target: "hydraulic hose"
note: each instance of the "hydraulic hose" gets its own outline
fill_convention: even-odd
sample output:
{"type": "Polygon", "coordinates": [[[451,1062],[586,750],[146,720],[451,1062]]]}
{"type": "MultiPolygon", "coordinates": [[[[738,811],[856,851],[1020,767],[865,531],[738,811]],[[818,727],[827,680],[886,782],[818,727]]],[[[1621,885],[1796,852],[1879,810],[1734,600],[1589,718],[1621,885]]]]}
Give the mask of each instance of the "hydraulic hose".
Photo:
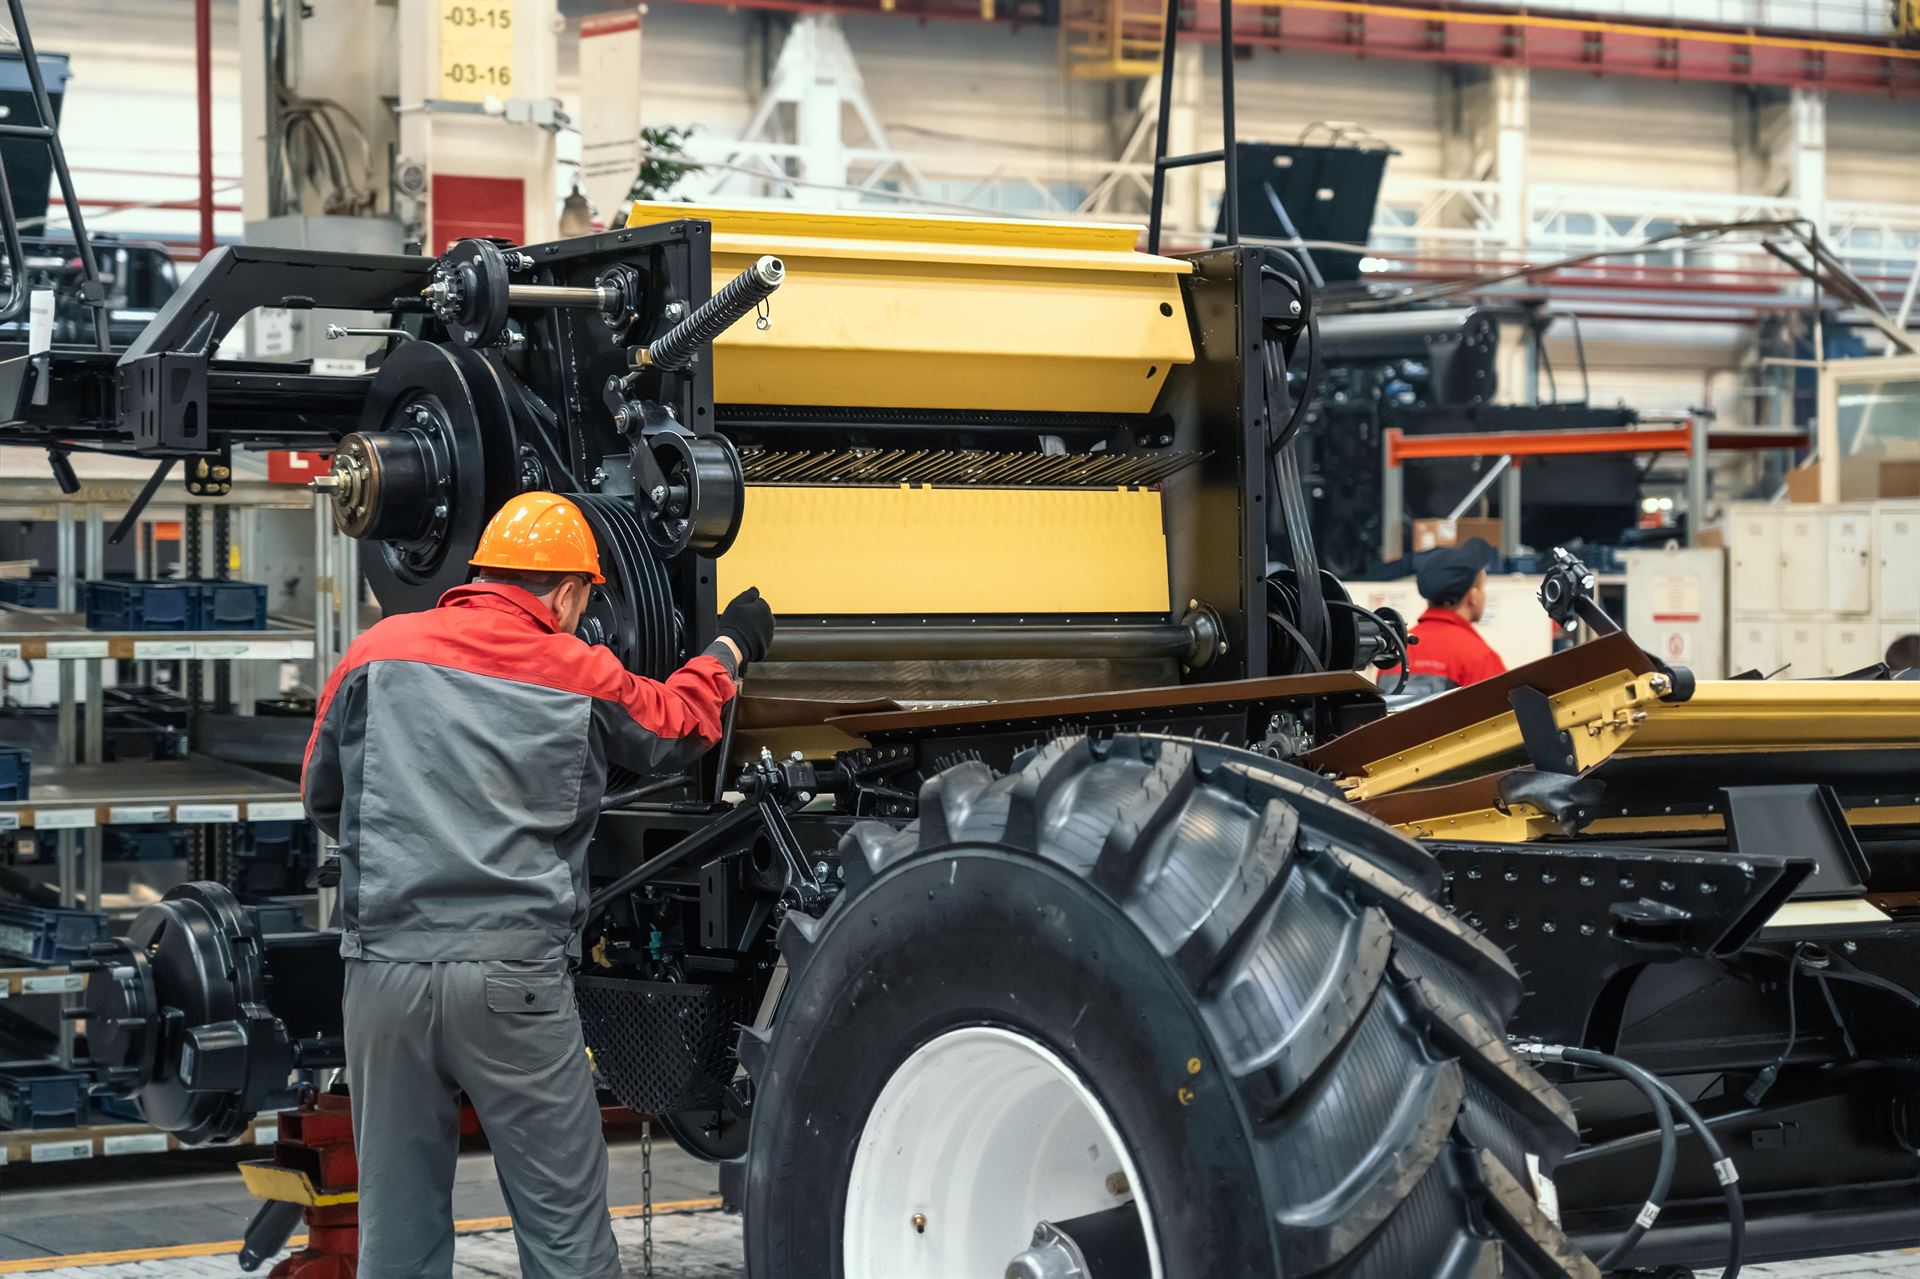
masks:
{"type": "Polygon", "coordinates": [[[1743,1198],[1739,1190],[1737,1170],[1696,1108],[1663,1079],[1656,1076],[1655,1081],[1682,1119],[1700,1140],[1707,1153],[1726,1200],[1730,1235],[1726,1260],[1720,1279],[1738,1279],[1742,1264],[1746,1224],[1743,1198]]]}
{"type": "Polygon", "coordinates": [[[1643,1207],[1628,1229],[1606,1254],[1594,1263],[1600,1271],[1607,1272],[1621,1265],[1656,1221],[1669,1193],[1677,1159],[1676,1130],[1671,1106],[1659,1080],[1638,1065],[1612,1055],[1579,1048],[1523,1042],[1514,1046],[1519,1055],[1537,1061],[1561,1061],[1607,1071],[1625,1080],[1645,1096],[1656,1117],[1660,1131],[1659,1161],[1654,1181],[1643,1207]]]}

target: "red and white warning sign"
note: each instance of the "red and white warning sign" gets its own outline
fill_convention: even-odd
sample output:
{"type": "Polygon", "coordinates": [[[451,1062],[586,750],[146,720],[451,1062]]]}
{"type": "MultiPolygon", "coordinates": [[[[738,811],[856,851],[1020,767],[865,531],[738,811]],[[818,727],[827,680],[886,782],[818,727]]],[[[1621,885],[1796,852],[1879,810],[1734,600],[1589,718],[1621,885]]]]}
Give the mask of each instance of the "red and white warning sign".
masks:
{"type": "Polygon", "coordinates": [[[1663,635],[1661,646],[1664,658],[1670,662],[1686,661],[1690,658],[1692,646],[1692,632],[1688,630],[1667,630],[1663,635]]]}

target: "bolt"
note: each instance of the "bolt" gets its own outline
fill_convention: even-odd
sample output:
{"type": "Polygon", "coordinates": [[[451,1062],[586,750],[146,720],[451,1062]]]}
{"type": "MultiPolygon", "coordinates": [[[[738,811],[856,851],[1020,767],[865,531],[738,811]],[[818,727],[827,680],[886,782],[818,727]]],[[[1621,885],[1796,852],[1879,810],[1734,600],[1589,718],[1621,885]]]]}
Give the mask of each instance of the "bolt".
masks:
{"type": "Polygon", "coordinates": [[[799,763],[804,762],[804,753],[797,749],[790,752],[789,761],[795,763],[799,763]]]}
{"type": "Polygon", "coordinates": [[[1842,951],[1849,954],[1855,953],[1858,948],[1857,943],[1853,941],[1844,941],[1842,944],[1842,951]]]}
{"type": "Polygon", "coordinates": [[[670,323],[680,320],[686,313],[685,303],[676,300],[668,302],[662,309],[662,318],[670,323]]]}
{"type": "Polygon", "coordinates": [[[1663,694],[1670,690],[1672,685],[1669,677],[1665,673],[1655,672],[1648,677],[1649,688],[1656,694],[1663,694]]]}
{"type": "Polygon", "coordinates": [[[1595,926],[1590,922],[1583,921],[1579,926],[1579,930],[1582,936],[1592,936],[1595,932],[1595,926]]]}
{"type": "Polygon", "coordinates": [[[813,868],[816,879],[824,879],[828,877],[830,870],[829,864],[822,860],[815,863],[813,868]]]}
{"type": "Polygon", "coordinates": [[[656,506],[664,506],[669,495],[667,487],[663,485],[656,485],[649,492],[649,499],[656,506]]]}
{"type": "Polygon", "coordinates": [[[510,270],[521,271],[529,270],[535,265],[534,260],[531,256],[523,252],[515,251],[505,255],[510,270]]]}
{"type": "Polygon", "coordinates": [[[596,467],[590,477],[590,486],[597,489],[604,485],[607,475],[604,468],[596,467]]]}
{"type": "Polygon", "coordinates": [[[439,519],[443,519],[447,518],[450,508],[446,503],[437,503],[433,509],[434,518],[439,519]]]}
{"type": "Polygon", "coordinates": [[[345,327],[336,323],[330,323],[326,326],[325,335],[330,340],[337,340],[348,335],[345,327]]]}
{"type": "Polygon", "coordinates": [[[810,802],[814,796],[810,792],[802,791],[797,794],[798,801],[803,804],[810,802]]]}
{"type": "Polygon", "coordinates": [[[425,424],[431,420],[431,413],[425,404],[415,403],[410,410],[410,415],[416,423],[425,424]]]}
{"type": "Polygon", "coordinates": [[[1301,303],[1297,298],[1289,302],[1289,308],[1290,314],[1297,316],[1301,314],[1303,308],[1301,303]]]}

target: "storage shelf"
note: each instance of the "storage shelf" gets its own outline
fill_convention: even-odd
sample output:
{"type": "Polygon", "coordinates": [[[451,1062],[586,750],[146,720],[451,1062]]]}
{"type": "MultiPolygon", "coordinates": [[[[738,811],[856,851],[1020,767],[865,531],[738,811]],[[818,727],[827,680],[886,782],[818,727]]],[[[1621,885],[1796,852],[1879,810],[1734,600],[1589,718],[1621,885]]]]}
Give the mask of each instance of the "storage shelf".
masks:
{"type": "Polygon", "coordinates": [[[306,660],[314,656],[314,632],[310,629],[275,624],[258,631],[125,632],[88,630],[81,615],[0,605],[0,660],[78,660],[101,659],[132,660],[306,660]]]}
{"type": "Polygon", "coordinates": [[[37,767],[34,771],[31,798],[22,802],[0,803],[0,829],[30,827],[41,830],[88,829],[104,825],[306,820],[297,787],[286,780],[200,755],[183,760],[130,761],[37,767]]]}
{"type": "MultiPolygon", "coordinates": [[[[190,1146],[147,1124],[135,1122],[108,1122],[62,1129],[0,1130],[0,1165],[56,1163],[108,1156],[207,1148],[190,1146]]],[[[272,1145],[278,1138],[278,1114],[267,1112],[256,1116],[248,1131],[232,1144],[272,1145]]]]}

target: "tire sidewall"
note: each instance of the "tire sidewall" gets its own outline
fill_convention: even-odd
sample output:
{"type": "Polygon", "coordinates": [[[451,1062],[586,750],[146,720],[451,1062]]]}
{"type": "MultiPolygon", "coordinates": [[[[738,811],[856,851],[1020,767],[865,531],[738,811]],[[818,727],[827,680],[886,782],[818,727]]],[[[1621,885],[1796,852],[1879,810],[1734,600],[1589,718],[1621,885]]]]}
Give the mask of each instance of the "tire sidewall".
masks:
{"type": "MultiPolygon", "coordinates": [[[[950,1029],[988,1024],[1028,1035],[1065,1060],[1103,1103],[1145,1184],[1166,1279],[1213,1279],[1226,1274],[1279,1273],[1271,1225],[1263,1217],[1248,1118],[1194,1001],[1134,922],[1084,880],[1030,853],[992,846],[960,845],[915,856],[836,904],[785,994],[753,1112],[744,1208],[749,1273],[768,1276],[840,1276],[848,1180],[868,1115],[892,1072],[917,1049],[950,1029]]],[[[1036,1223],[1019,1223],[1010,1259],[1036,1223]]]]}

